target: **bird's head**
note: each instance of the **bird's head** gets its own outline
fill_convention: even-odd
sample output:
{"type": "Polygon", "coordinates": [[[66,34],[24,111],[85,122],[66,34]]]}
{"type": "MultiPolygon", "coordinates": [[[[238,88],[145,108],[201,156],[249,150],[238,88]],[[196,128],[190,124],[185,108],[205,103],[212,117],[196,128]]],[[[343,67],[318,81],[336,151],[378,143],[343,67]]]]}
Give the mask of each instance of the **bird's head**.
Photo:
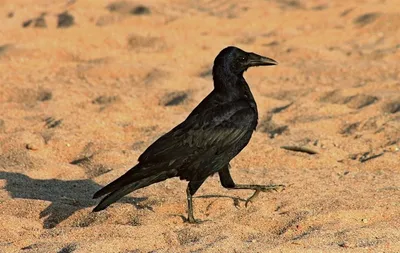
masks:
{"type": "Polygon", "coordinates": [[[213,74],[215,75],[217,71],[222,71],[229,72],[235,75],[242,75],[244,71],[246,71],[249,67],[274,65],[278,64],[276,61],[270,58],[266,57],[250,52],[246,52],[238,48],[233,46],[229,46],[221,51],[216,58],[214,62],[213,74]]]}

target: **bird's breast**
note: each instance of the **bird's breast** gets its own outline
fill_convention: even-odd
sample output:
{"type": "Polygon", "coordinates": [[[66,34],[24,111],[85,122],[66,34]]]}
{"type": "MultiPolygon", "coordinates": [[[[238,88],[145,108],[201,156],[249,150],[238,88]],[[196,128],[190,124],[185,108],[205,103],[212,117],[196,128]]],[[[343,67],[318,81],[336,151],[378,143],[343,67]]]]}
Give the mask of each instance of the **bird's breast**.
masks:
{"type": "Polygon", "coordinates": [[[254,113],[252,119],[252,130],[256,130],[256,129],[258,122],[258,113],[257,106],[255,102],[256,101],[250,101],[249,103],[251,108],[252,108],[254,113]]]}

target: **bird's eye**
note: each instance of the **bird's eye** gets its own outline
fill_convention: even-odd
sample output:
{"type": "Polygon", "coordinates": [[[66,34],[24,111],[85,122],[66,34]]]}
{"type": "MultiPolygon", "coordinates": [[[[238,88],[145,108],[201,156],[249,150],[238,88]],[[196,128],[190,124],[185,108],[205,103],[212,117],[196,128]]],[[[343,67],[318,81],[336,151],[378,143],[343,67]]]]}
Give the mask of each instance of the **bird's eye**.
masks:
{"type": "Polygon", "coordinates": [[[240,62],[245,62],[247,59],[247,57],[243,56],[242,56],[239,58],[240,62]]]}

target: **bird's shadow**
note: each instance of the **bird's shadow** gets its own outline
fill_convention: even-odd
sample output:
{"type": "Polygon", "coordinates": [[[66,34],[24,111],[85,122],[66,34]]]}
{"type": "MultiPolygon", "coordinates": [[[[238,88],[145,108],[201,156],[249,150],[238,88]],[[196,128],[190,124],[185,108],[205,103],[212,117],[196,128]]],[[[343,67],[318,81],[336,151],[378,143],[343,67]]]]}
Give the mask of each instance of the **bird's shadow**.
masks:
{"type": "MultiPolygon", "coordinates": [[[[12,198],[32,199],[48,201],[52,203],[40,213],[40,218],[44,218],[43,228],[52,228],[72,215],[77,211],[94,205],[98,202],[92,199],[93,193],[100,189],[102,186],[89,179],[79,180],[64,180],[66,181],[55,179],[34,179],[20,173],[6,172],[0,170],[0,179],[6,180],[5,190],[9,192],[12,198]]],[[[147,209],[152,210],[151,206],[140,204],[147,199],[147,197],[139,198],[125,197],[120,200],[120,202],[133,204],[138,209],[147,209]]]]}

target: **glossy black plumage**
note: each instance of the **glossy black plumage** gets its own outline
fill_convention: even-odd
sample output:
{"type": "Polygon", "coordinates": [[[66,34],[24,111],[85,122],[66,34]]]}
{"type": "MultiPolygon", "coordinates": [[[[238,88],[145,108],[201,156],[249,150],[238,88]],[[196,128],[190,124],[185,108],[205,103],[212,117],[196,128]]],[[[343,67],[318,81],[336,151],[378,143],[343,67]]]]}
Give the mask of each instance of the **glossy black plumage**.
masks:
{"type": "Polygon", "coordinates": [[[193,214],[190,214],[191,204],[191,197],[208,177],[213,174],[219,172],[224,187],[231,188],[236,187],[229,175],[229,163],[248,143],[257,125],[258,117],[257,106],[247,83],[243,77],[243,73],[248,67],[264,65],[273,65],[277,64],[274,60],[251,53],[246,52],[236,47],[227,47],[221,51],[214,61],[213,71],[214,89],[193,111],[183,122],[161,137],[146,149],[138,159],[139,163],[119,178],[95,193],[94,198],[108,194],[93,211],[100,211],[130,192],[168,178],[175,177],[189,181],[188,189],[189,221],[194,222],[193,214]]]}

